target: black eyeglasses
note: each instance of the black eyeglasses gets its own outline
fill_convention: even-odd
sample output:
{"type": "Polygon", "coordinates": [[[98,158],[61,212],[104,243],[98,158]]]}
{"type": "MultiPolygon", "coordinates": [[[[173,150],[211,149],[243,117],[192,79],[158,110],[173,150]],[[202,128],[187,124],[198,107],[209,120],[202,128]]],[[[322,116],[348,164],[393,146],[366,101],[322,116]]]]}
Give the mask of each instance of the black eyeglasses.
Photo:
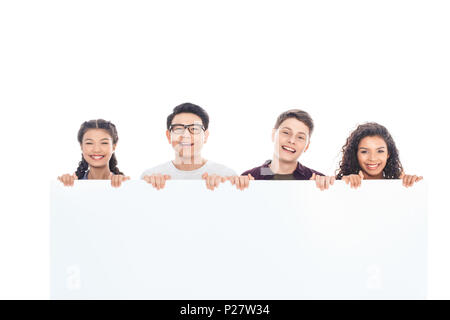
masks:
{"type": "Polygon", "coordinates": [[[180,124],[171,124],[169,128],[170,131],[175,134],[180,135],[184,134],[185,130],[188,129],[191,134],[196,135],[200,134],[203,131],[205,131],[205,127],[203,125],[199,124],[192,124],[188,125],[180,124]]]}

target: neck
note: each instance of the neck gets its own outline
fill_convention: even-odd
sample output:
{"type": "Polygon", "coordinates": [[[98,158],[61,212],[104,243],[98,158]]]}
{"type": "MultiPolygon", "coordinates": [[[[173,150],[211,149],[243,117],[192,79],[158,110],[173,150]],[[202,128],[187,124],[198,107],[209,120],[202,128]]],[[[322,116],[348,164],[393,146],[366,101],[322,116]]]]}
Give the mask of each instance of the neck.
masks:
{"type": "Polygon", "coordinates": [[[111,171],[110,171],[108,166],[104,166],[106,167],[95,168],[97,167],[91,167],[89,168],[88,179],[97,180],[108,180],[110,177],[111,171]]]}
{"type": "Polygon", "coordinates": [[[173,161],[172,162],[177,169],[180,170],[186,171],[190,171],[198,169],[204,165],[206,164],[207,160],[197,156],[186,158],[176,156],[175,160],[173,161]]]}
{"type": "Polygon", "coordinates": [[[369,180],[384,179],[383,172],[382,172],[379,174],[375,176],[371,175],[369,175],[365,172],[363,170],[363,173],[364,179],[369,180]]]}
{"type": "Polygon", "coordinates": [[[274,174],[291,174],[296,170],[297,166],[297,161],[293,162],[285,162],[276,157],[272,157],[274,158],[269,166],[274,174]]]}

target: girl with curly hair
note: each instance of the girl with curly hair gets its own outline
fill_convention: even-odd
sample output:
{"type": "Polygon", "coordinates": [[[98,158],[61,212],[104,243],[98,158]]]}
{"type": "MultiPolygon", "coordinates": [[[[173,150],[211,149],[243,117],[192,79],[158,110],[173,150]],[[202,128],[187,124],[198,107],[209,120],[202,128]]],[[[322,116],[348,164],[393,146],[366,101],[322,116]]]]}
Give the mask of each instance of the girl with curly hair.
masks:
{"type": "Polygon", "coordinates": [[[76,171],[74,174],[65,174],[57,178],[66,186],[73,186],[75,180],[111,180],[112,187],[119,187],[123,181],[129,180],[129,177],[125,176],[117,167],[117,160],[114,153],[118,140],[118,135],[115,125],[109,121],[101,119],[84,121],[78,132],[78,141],[80,145],[82,153],[82,158],[76,171]]]}
{"type": "Polygon", "coordinates": [[[337,171],[336,179],[343,180],[353,188],[359,187],[363,179],[402,179],[404,187],[411,187],[414,183],[423,179],[423,177],[414,175],[405,175],[399,157],[399,152],[391,135],[385,127],[375,122],[371,122],[360,125],[351,133],[342,149],[343,156],[340,162],[340,167],[337,171]]]}

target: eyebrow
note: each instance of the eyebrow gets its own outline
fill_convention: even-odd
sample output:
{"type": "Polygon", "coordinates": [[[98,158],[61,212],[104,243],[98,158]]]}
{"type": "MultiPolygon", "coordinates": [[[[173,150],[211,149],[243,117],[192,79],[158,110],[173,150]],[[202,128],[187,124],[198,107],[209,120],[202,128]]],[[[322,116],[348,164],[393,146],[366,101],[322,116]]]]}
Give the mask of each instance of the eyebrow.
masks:
{"type": "MultiPolygon", "coordinates": [[[[99,141],[108,140],[109,142],[110,138],[103,138],[99,141]]],[[[94,139],[88,138],[83,141],[90,141],[88,140],[94,141],[94,139]]]]}
{"type": "Polygon", "coordinates": [[[186,125],[188,126],[195,125],[199,125],[203,126],[204,125],[200,122],[195,122],[191,124],[189,124],[175,123],[171,124],[171,126],[175,126],[179,125],[177,126],[182,126],[186,125]]]}
{"type": "MultiPolygon", "coordinates": [[[[293,131],[291,128],[287,127],[283,127],[279,129],[286,129],[292,131],[293,131]]],[[[305,135],[308,135],[304,132],[301,131],[297,132],[297,133],[305,135]]]]}
{"type": "MultiPolygon", "coordinates": [[[[384,146],[382,147],[375,148],[377,149],[381,149],[386,148],[384,146]]],[[[358,148],[361,149],[368,149],[370,148],[363,147],[358,148]]]]}

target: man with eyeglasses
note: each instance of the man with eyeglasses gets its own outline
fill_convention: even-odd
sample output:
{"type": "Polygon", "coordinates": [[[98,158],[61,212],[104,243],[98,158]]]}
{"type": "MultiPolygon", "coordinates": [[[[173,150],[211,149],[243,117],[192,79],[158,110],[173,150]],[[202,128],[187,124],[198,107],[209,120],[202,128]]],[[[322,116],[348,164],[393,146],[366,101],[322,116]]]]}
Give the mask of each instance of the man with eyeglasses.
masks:
{"type": "Polygon", "coordinates": [[[149,183],[158,190],[165,187],[166,181],[170,179],[204,179],[208,189],[213,190],[226,180],[230,180],[239,189],[243,189],[248,186],[249,177],[240,177],[231,169],[223,165],[204,159],[201,154],[203,146],[208,140],[209,133],[208,129],[209,121],[209,117],[206,111],[201,107],[191,103],[184,103],[174,108],[173,112],[167,117],[167,128],[166,135],[168,140],[175,152],[175,159],[145,171],[140,177],[149,183]]]}

